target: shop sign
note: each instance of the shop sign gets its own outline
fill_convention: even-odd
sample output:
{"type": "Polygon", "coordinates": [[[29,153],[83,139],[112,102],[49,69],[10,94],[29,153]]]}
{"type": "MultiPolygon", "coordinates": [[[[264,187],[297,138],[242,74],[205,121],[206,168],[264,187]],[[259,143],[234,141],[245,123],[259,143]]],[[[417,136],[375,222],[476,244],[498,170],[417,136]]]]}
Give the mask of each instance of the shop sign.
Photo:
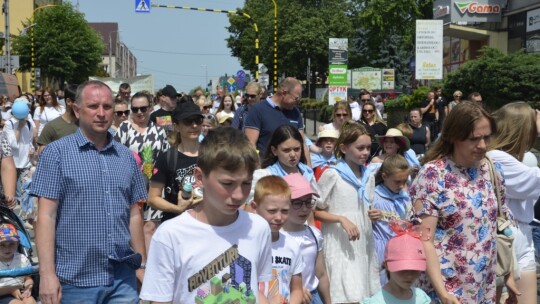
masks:
{"type": "Polygon", "coordinates": [[[500,14],[501,10],[501,6],[498,4],[493,5],[489,4],[481,4],[475,1],[468,1],[466,2],[455,2],[455,4],[458,10],[461,14],[469,13],[472,14],[500,14]]]}
{"type": "Polygon", "coordinates": [[[538,30],[540,30],[540,9],[536,9],[527,12],[527,19],[526,32],[530,32],[538,30]]]}

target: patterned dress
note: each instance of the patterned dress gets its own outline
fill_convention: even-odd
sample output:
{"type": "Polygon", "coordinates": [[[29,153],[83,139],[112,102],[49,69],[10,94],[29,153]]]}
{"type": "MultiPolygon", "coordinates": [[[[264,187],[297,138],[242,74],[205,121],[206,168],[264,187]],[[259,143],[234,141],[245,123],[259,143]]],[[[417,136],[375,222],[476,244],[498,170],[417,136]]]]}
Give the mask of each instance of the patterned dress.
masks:
{"type": "MultiPolygon", "coordinates": [[[[458,297],[462,303],[495,303],[496,234],[497,201],[494,191],[488,163],[484,161],[479,168],[467,168],[459,166],[447,157],[425,164],[414,181],[410,190],[411,199],[413,203],[418,200],[423,201],[423,209],[419,211],[417,215],[425,214],[438,217],[438,221],[433,242],[440,262],[441,274],[447,291],[458,297]]],[[[419,279],[419,287],[434,299],[438,298],[425,272],[419,279]]],[[[500,191],[504,202],[504,185],[500,191]]],[[[496,165],[497,171],[501,171],[496,165]]]]}

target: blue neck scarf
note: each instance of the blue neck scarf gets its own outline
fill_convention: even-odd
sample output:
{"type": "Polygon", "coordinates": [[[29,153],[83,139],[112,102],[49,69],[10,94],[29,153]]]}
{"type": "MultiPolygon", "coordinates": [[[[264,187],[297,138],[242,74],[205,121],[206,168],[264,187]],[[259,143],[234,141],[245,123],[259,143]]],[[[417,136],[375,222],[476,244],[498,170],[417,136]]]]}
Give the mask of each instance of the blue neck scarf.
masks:
{"type": "Polygon", "coordinates": [[[407,212],[407,207],[410,202],[410,198],[406,191],[402,190],[398,193],[394,193],[387,187],[382,183],[375,186],[375,192],[381,196],[381,197],[392,201],[394,205],[395,209],[401,218],[402,219],[406,220],[407,212]]]}
{"type": "Polygon", "coordinates": [[[334,155],[330,155],[332,156],[329,158],[325,158],[322,154],[316,153],[311,153],[311,157],[312,167],[316,168],[314,167],[329,165],[334,164],[336,163],[336,159],[334,155]]]}
{"type": "MultiPolygon", "coordinates": [[[[306,165],[300,162],[297,166],[299,169],[301,174],[310,182],[312,181],[314,177],[314,173],[312,169],[306,165]]],[[[267,167],[273,175],[280,176],[285,176],[289,174],[283,168],[279,162],[280,161],[276,161],[273,165],[267,167]]]]}
{"type": "Polygon", "coordinates": [[[364,180],[365,174],[365,170],[366,171],[364,166],[360,166],[361,180],[357,178],[347,163],[346,163],[342,157],[336,164],[337,165],[330,167],[335,169],[343,179],[354,187],[357,191],[358,203],[362,202],[362,199],[365,182],[364,180]]]}

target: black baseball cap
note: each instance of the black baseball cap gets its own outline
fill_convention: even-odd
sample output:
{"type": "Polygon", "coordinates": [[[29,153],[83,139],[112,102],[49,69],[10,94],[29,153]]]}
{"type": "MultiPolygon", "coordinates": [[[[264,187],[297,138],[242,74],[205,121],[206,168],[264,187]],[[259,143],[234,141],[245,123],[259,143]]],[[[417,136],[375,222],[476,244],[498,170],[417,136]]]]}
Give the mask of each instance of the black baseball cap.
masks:
{"type": "Polygon", "coordinates": [[[171,98],[175,98],[179,95],[177,91],[174,87],[170,85],[166,85],[161,91],[164,96],[167,96],[171,98]]]}
{"type": "Polygon", "coordinates": [[[175,109],[174,109],[172,114],[172,118],[175,123],[179,122],[193,116],[199,116],[202,118],[203,116],[199,107],[199,106],[193,103],[194,102],[187,102],[178,104],[175,109]]]}

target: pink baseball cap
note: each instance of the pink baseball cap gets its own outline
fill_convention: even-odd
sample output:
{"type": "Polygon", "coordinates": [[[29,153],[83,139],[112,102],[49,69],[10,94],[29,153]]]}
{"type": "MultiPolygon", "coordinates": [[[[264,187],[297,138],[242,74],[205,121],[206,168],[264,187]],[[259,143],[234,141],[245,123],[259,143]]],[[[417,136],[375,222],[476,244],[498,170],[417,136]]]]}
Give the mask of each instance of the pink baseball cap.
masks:
{"type": "Polygon", "coordinates": [[[319,195],[313,188],[308,180],[302,175],[298,173],[293,173],[283,177],[288,184],[290,188],[291,192],[291,199],[296,199],[304,196],[310,194],[314,195],[319,198],[319,195]]]}
{"type": "Polygon", "coordinates": [[[423,244],[421,240],[407,234],[403,235],[394,237],[388,241],[385,252],[385,260],[387,265],[387,269],[391,272],[396,272],[404,270],[409,270],[426,271],[426,258],[423,244]]]}

